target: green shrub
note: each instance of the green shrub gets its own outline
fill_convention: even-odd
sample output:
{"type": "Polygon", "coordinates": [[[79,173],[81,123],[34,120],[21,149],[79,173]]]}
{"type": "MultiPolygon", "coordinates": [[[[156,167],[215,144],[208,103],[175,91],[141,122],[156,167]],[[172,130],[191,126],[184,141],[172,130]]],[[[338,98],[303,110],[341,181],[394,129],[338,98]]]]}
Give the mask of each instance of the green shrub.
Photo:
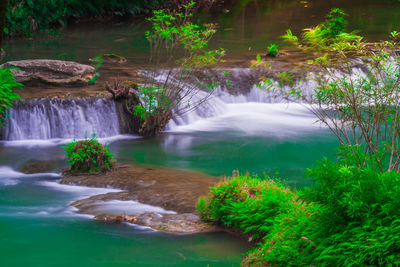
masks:
{"type": "Polygon", "coordinates": [[[347,15],[344,11],[338,8],[333,8],[326,16],[326,20],[313,28],[309,28],[303,29],[303,34],[301,39],[293,35],[291,29],[287,30],[286,34],[282,36],[283,39],[303,49],[330,51],[340,49],[353,50],[353,44],[361,41],[362,37],[353,32],[349,33],[345,31],[347,24],[347,22],[345,18],[347,15]]]}
{"type": "Polygon", "coordinates": [[[21,89],[23,85],[19,83],[17,83],[10,69],[1,69],[0,67],[0,126],[2,126],[4,122],[5,117],[7,113],[7,110],[11,107],[13,102],[17,100],[21,99],[19,95],[12,90],[16,88],[17,88],[21,89]]]}
{"type": "Polygon", "coordinates": [[[90,139],[72,142],[63,147],[67,154],[68,159],[67,160],[70,164],[70,170],[72,173],[79,172],[103,172],[111,169],[115,166],[114,156],[106,145],[102,145],[94,136],[90,139]]]}
{"type": "Polygon", "coordinates": [[[273,57],[275,57],[278,53],[279,52],[278,45],[274,44],[270,44],[267,48],[267,55],[273,57]]]}
{"type": "Polygon", "coordinates": [[[30,36],[37,31],[48,31],[49,29],[62,26],[66,24],[68,18],[80,18],[86,16],[121,15],[141,13],[164,5],[167,0],[149,0],[143,1],[121,0],[88,0],[84,1],[78,0],[10,0],[6,16],[7,21],[6,23],[9,34],[30,36]]]}
{"type": "Polygon", "coordinates": [[[400,237],[399,233],[400,227],[400,174],[393,171],[389,172],[381,172],[370,163],[360,166],[360,159],[366,155],[358,154],[335,163],[325,159],[321,161],[313,168],[308,170],[308,175],[314,178],[315,186],[302,192],[301,197],[306,200],[316,202],[323,206],[313,237],[319,244],[316,250],[318,256],[316,260],[327,266],[363,266],[370,265],[388,266],[400,264],[400,237]]]}
{"type": "Polygon", "coordinates": [[[278,182],[270,180],[262,180],[257,177],[247,176],[238,176],[221,183],[211,188],[209,198],[200,198],[197,208],[203,219],[216,223],[231,227],[249,235],[256,240],[262,241],[257,247],[249,252],[244,261],[245,264],[256,265],[294,265],[312,264],[312,253],[315,247],[313,242],[308,238],[311,234],[314,218],[318,213],[318,205],[298,201],[295,193],[278,182]]]}

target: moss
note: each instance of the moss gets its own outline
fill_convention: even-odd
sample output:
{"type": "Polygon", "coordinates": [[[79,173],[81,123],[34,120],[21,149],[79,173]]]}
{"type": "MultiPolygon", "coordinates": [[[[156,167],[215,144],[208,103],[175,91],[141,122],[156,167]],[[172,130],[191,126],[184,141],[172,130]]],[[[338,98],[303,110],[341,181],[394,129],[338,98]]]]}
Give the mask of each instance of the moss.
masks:
{"type": "Polygon", "coordinates": [[[125,57],[115,54],[100,54],[93,58],[90,58],[89,61],[92,62],[96,63],[105,61],[112,62],[123,63],[127,62],[127,59],[125,57]]]}
{"type": "Polygon", "coordinates": [[[138,88],[139,88],[138,82],[137,84],[136,82],[129,80],[124,81],[122,84],[125,85],[129,86],[129,87],[137,89],[138,88]]]}

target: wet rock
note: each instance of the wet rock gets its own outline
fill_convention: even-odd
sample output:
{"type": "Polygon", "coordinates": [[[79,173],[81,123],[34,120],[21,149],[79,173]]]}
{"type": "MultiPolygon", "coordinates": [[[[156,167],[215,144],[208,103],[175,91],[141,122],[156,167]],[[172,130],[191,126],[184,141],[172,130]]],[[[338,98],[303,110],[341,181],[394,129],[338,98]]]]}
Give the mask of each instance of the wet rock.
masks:
{"type": "Polygon", "coordinates": [[[165,214],[147,213],[142,214],[134,215],[111,215],[103,214],[95,216],[95,220],[102,221],[108,223],[121,223],[125,222],[149,227],[153,229],[165,232],[173,233],[188,234],[210,232],[221,231],[221,229],[214,225],[209,224],[200,220],[202,219],[197,215],[192,213],[176,214],[165,214]]]}
{"type": "Polygon", "coordinates": [[[89,60],[90,62],[97,63],[101,62],[102,63],[119,64],[123,64],[127,62],[127,60],[125,57],[115,54],[103,54],[90,59],[89,60]]]}
{"type": "Polygon", "coordinates": [[[97,195],[74,202],[70,205],[76,208],[82,213],[95,215],[96,220],[115,223],[118,222],[127,222],[150,227],[154,229],[168,232],[181,233],[195,233],[213,231],[217,231],[218,229],[201,221],[199,216],[196,213],[196,204],[199,197],[207,195],[211,186],[212,186],[222,178],[209,176],[198,172],[171,169],[167,168],[150,166],[135,166],[131,164],[126,164],[122,165],[118,165],[116,170],[106,173],[79,175],[65,175],[60,182],[63,184],[73,184],[94,187],[117,188],[125,191],[97,195]],[[134,200],[144,204],[160,207],[166,210],[178,212],[175,214],[157,214],[153,213],[112,215],[110,214],[98,214],[96,210],[98,203],[113,201],[113,200],[126,201],[134,200]]]}
{"type": "MultiPolygon", "coordinates": [[[[62,184],[74,184],[92,187],[115,188],[125,190],[124,192],[110,193],[91,197],[83,202],[88,203],[94,201],[127,200],[136,200],[142,203],[160,207],[180,213],[190,213],[194,212],[197,201],[200,196],[208,195],[209,187],[214,185],[222,178],[209,176],[201,173],[153,166],[137,166],[130,164],[119,164],[116,170],[110,172],[95,174],[70,175],[66,174],[61,181],[62,184]]],[[[78,201],[71,204],[80,209],[84,209],[83,203],[78,201]]]]}
{"type": "Polygon", "coordinates": [[[28,174],[41,173],[45,173],[54,172],[58,170],[59,166],[59,162],[55,161],[31,161],[22,166],[22,167],[20,171],[23,173],[28,174]]]}
{"type": "Polygon", "coordinates": [[[95,75],[95,71],[94,67],[70,61],[53,60],[45,59],[36,59],[32,60],[11,61],[0,65],[1,68],[11,67],[18,68],[13,70],[12,71],[17,81],[24,84],[33,83],[39,83],[63,85],[87,85],[89,80],[91,80],[95,75]]]}

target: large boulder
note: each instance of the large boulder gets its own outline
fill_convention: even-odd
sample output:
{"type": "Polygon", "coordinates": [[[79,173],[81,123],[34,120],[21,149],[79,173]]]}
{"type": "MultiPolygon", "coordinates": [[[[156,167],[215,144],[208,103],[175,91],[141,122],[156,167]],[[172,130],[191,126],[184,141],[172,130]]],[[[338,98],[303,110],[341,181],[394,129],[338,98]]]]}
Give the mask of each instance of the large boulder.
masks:
{"type": "Polygon", "coordinates": [[[43,59],[35,59],[31,60],[10,61],[0,65],[0,68],[12,67],[19,68],[12,71],[17,81],[24,84],[40,82],[41,83],[65,85],[87,85],[89,80],[91,80],[95,75],[95,71],[94,67],[70,61],[53,60],[43,59]]]}

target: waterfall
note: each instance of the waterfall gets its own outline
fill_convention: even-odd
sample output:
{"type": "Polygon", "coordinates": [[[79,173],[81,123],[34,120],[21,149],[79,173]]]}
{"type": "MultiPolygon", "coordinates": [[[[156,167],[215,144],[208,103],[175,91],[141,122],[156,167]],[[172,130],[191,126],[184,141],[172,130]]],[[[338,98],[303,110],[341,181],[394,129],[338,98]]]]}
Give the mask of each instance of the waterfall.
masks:
{"type": "MultiPolygon", "coordinates": [[[[195,109],[187,113],[176,115],[167,126],[167,130],[171,132],[220,132],[220,131],[232,133],[239,132],[248,135],[277,135],[281,136],[288,135],[297,135],[301,132],[310,132],[321,126],[314,122],[318,119],[308,110],[306,106],[299,103],[293,103],[289,105],[282,97],[277,96],[276,92],[271,92],[259,85],[259,81],[260,74],[247,69],[237,69],[230,69],[229,79],[233,86],[224,86],[223,82],[228,78],[216,76],[221,83],[214,91],[211,97],[195,109]]],[[[299,81],[301,87],[308,91],[312,91],[316,85],[315,81],[308,79],[299,81]]],[[[193,98],[193,102],[199,101],[204,96],[200,90],[193,98]]],[[[290,86],[284,86],[282,90],[290,90],[290,86]]],[[[277,81],[272,83],[277,85],[277,81]]]]}
{"type": "MultiPolygon", "coordinates": [[[[316,117],[306,108],[307,104],[299,100],[289,105],[282,94],[280,94],[276,91],[288,92],[292,89],[293,85],[280,85],[275,76],[270,78],[271,84],[266,84],[260,83],[259,77],[264,76],[262,70],[255,70],[239,68],[223,69],[230,74],[226,75],[222,71],[214,73],[216,80],[220,81],[220,85],[214,91],[211,97],[197,108],[183,115],[177,114],[167,126],[167,130],[174,132],[197,130],[196,131],[230,130],[240,129],[245,132],[254,132],[257,127],[264,124],[264,128],[273,126],[276,128],[289,129],[291,125],[310,125],[316,121],[316,117]],[[227,79],[232,86],[227,86],[224,84],[227,79]],[[275,88],[275,91],[270,89],[275,88]]],[[[317,73],[309,72],[304,79],[296,80],[296,87],[302,89],[303,93],[308,94],[312,94],[318,85],[316,78],[317,73]]],[[[367,70],[364,62],[356,61],[352,63],[352,72],[351,77],[364,77],[367,70]]],[[[195,103],[205,96],[200,92],[193,98],[195,103]]],[[[346,77],[347,74],[337,69],[336,77],[346,77]]],[[[308,128],[313,130],[314,126],[308,128]]]]}
{"type": "Polygon", "coordinates": [[[70,138],[81,138],[90,137],[94,134],[101,138],[117,135],[121,133],[121,129],[115,101],[102,98],[94,98],[92,97],[73,100],[47,99],[40,99],[24,100],[16,102],[10,110],[5,123],[1,130],[1,136],[3,140],[37,140],[61,138],[63,139],[70,138]]]}

